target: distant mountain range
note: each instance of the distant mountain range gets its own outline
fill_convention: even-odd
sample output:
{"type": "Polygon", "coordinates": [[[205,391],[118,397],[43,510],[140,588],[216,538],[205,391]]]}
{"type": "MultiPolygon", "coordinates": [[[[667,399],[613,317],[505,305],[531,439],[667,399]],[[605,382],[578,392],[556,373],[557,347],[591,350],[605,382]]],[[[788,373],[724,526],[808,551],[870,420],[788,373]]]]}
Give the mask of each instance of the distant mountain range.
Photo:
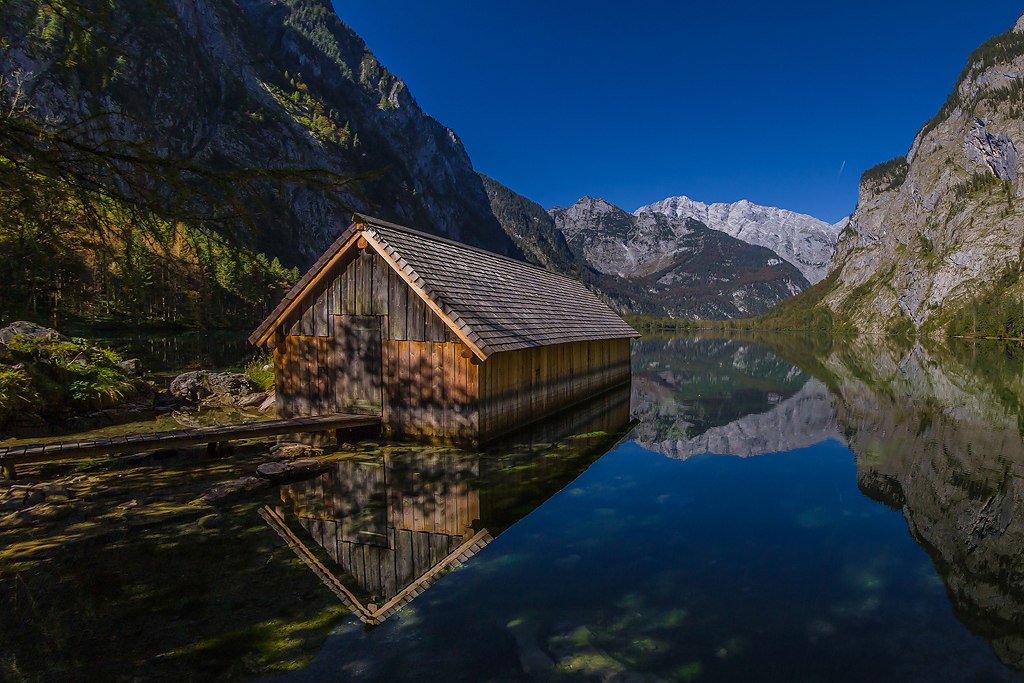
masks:
{"type": "Polygon", "coordinates": [[[744,200],[730,204],[724,203],[705,204],[683,196],[676,196],[637,209],[633,215],[653,212],[676,218],[693,218],[713,229],[721,231],[745,242],[770,249],[788,262],[796,266],[811,284],[816,284],[826,276],[839,235],[848,222],[848,218],[832,225],[807,215],[777,208],[760,206],[744,200]]]}
{"type": "Polygon", "coordinates": [[[555,208],[548,210],[487,177],[481,175],[494,213],[507,233],[531,261],[582,280],[620,311],[684,318],[720,319],[760,314],[810,285],[800,272],[769,249],[745,243],[692,219],[678,219],[651,212],[637,217],[602,199],[584,198],[568,208],[555,208]]]}
{"type": "Polygon", "coordinates": [[[630,214],[603,199],[584,197],[570,207],[549,209],[548,213],[574,253],[600,272],[637,284],[673,317],[727,318],[757,315],[808,287],[809,283],[798,270],[771,250],[736,239],[721,231],[712,230],[701,221],[690,218],[676,218],[653,212],[630,214]]]}

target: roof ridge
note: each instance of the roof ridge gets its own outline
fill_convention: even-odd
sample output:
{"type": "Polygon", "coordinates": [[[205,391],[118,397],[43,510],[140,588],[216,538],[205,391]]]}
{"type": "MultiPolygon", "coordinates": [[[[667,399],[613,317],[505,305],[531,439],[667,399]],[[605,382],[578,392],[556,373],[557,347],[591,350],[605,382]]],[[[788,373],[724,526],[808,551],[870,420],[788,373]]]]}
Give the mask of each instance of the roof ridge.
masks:
{"type": "Polygon", "coordinates": [[[505,260],[518,265],[523,266],[539,271],[557,278],[573,282],[585,287],[585,284],[576,279],[550,270],[541,266],[467,244],[454,240],[379,219],[363,214],[354,214],[354,216],[365,219],[365,223],[402,231],[427,238],[434,241],[473,251],[487,256],[505,260]]]}

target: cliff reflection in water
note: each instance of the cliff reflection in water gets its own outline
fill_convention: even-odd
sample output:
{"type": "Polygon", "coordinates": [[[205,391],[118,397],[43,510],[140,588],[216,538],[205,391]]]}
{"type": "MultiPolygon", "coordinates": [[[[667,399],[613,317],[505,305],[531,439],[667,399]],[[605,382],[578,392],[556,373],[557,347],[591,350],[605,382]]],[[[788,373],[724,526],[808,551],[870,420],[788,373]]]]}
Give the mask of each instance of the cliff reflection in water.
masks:
{"type": "Polygon", "coordinates": [[[1024,350],[1019,343],[980,342],[973,344],[955,341],[950,349],[921,345],[901,349],[878,338],[858,341],[832,353],[823,362],[834,375],[833,400],[837,421],[856,457],[859,487],[867,496],[903,513],[912,537],[927,551],[946,587],[957,618],[974,632],[988,640],[1003,663],[1024,671],[1024,447],[1021,406],[1024,401],[1024,350]]]}
{"type": "MultiPolygon", "coordinates": [[[[973,632],[989,641],[1003,664],[1024,671],[1024,346],[1018,343],[952,341],[950,346],[866,336],[846,342],[813,335],[775,335],[737,336],[727,340],[696,339],[647,342],[642,356],[635,358],[634,412],[644,420],[634,433],[643,447],[677,459],[709,452],[747,457],[800,448],[831,438],[844,442],[855,455],[859,489],[868,497],[902,513],[913,538],[927,552],[943,582],[957,618],[973,632]],[[708,421],[707,382],[694,367],[658,372],[660,356],[672,343],[713,350],[719,383],[748,386],[744,403],[756,409],[723,425],[708,421]],[[757,411],[757,391],[780,398],[757,411]],[[786,361],[804,370],[785,372],[771,360],[786,361]]],[[[706,358],[695,361],[697,368],[709,364],[706,358]]]]}
{"type": "Polygon", "coordinates": [[[432,584],[575,479],[619,440],[629,425],[629,388],[624,386],[521,432],[516,439],[497,444],[481,454],[451,448],[392,446],[340,461],[318,478],[281,487],[282,504],[273,516],[296,533],[299,540],[312,540],[320,555],[306,564],[320,563],[328,572],[325,583],[335,580],[342,585],[331,588],[365,622],[372,625],[382,622],[432,584]]]}

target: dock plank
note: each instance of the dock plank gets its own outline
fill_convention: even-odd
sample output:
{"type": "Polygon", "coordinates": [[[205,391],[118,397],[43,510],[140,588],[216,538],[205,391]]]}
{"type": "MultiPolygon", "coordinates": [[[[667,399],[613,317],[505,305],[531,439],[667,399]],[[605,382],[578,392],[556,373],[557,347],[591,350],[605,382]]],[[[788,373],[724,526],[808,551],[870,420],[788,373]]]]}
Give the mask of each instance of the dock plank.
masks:
{"type": "Polygon", "coordinates": [[[0,466],[73,459],[121,453],[125,454],[162,448],[191,446],[236,439],[262,438],[275,436],[380,425],[380,415],[333,414],[291,419],[282,419],[233,425],[120,436],[107,439],[75,440],[42,444],[13,445],[0,452],[0,466]]]}

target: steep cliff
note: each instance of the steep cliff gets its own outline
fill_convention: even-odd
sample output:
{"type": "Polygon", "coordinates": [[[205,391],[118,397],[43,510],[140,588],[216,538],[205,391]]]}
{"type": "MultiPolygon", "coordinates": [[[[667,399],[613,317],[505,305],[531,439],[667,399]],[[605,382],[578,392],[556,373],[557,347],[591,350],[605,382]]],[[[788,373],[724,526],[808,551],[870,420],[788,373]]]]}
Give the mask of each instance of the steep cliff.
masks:
{"type": "Polygon", "coordinates": [[[651,211],[675,218],[690,218],[700,221],[708,227],[720,231],[748,243],[768,248],[799,269],[811,284],[816,284],[826,276],[838,235],[846,225],[848,218],[833,225],[809,216],[782,209],[757,205],[745,200],[733,203],[719,203],[707,204],[682,196],[676,196],[642,207],[633,213],[637,216],[651,211]]]}
{"type": "Polygon", "coordinates": [[[991,39],[973,52],[941,111],[918,131],[907,154],[868,170],[862,176],[857,210],[840,236],[832,268],[837,275],[834,282],[821,293],[822,303],[864,332],[909,331],[1020,335],[1023,323],[1020,302],[1024,289],[1019,277],[1024,249],[1020,150],[1024,150],[1024,16],[1010,31],[991,39]]]}
{"type": "Polygon", "coordinates": [[[692,219],[677,219],[653,212],[632,215],[604,200],[584,197],[569,208],[550,208],[548,212],[575,255],[603,274],[617,278],[618,286],[654,303],[659,310],[641,311],[681,318],[721,319],[757,315],[806,288],[809,284],[799,271],[770,250],[743,242],[692,219]]]}
{"type": "Polygon", "coordinates": [[[257,182],[226,200],[249,208],[257,234],[255,247],[301,267],[311,262],[348,223],[348,210],[362,211],[506,254],[521,256],[491,213],[483,186],[456,134],[423,112],[401,80],[382,66],[360,38],[340,20],[327,0],[129,0],[88,27],[87,39],[95,42],[96,64],[68,64],[63,54],[74,35],[70,27],[41,24],[39,2],[4,2],[0,62],[5,100],[10,104],[17,92],[36,118],[72,125],[99,115],[103,128],[86,126],[82,141],[93,144],[109,137],[145,143],[150,151],[172,160],[184,159],[216,170],[249,169],[321,168],[344,174],[376,174],[335,198],[318,188],[296,183],[257,182]]]}

